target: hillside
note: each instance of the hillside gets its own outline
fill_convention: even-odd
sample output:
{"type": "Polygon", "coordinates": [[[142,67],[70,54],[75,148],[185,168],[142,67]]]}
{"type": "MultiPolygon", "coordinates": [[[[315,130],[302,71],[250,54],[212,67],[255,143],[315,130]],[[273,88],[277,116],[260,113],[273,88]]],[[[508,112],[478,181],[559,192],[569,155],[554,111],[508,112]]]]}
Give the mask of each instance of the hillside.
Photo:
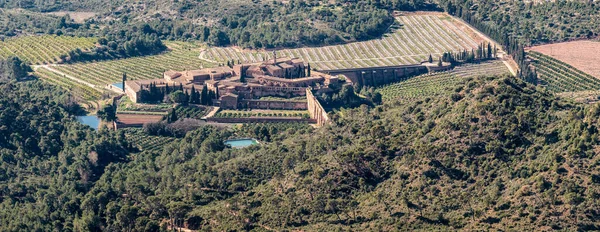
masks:
{"type": "MultiPolygon", "coordinates": [[[[391,8],[404,10],[425,9],[429,6],[421,1],[408,1],[400,3],[391,2],[377,3],[372,2],[340,1],[235,1],[216,0],[196,1],[191,0],[171,1],[133,1],[113,0],[109,1],[86,0],[82,1],[54,1],[48,2],[26,1],[11,1],[7,3],[0,3],[0,8],[24,8],[29,11],[38,12],[93,11],[97,14],[81,26],[69,28],[36,26],[36,28],[51,31],[58,30],[76,34],[84,33],[97,35],[112,31],[118,31],[134,25],[157,34],[163,39],[198,40],[219,46],[230,45],[253,48],[291,47],[324,45],[366,40],[381,36],[393,22],[391,8]],[[107,28],[110,30],[98,30],[107,28]]],[[[14,26],[32,23],[24,19],[19,23],[5,30],[15,35],[14,26]]]]}
{"type": "MultiPolygon", "coordinates": [[[[456,98],[445,95],[406,103],[396,101],[371,109],[364,107],[339,112],[332,116],[335,124],[319,129],[260,124],[227,131],[208,127],[189,133],[185,138],[175,141],[158,154],[148,151],[136,154],[125,163],[113,164],[97,179],[88,180],[76,177],[66,180],[67,186],[59,193],[45,191],[33,197],[34,192],[26,182],[23,187],[7,186],[9,193],[4,199],[21,202],[22,207],[39,208],[35,213],[28,213],[27,220],[41,223],[21,224],[11,216],[17,206],[3,204],[2,220],[10,222],[2,228],[50,229],[49,224],[66,231],[73,226],[84,229],[155,231],[170,224],[191,229],[230,230],[294,229],[312,231],[340,229],[351,230],[528,230],[545,229],[584,230],[599,229],[600,213],[597,208],[600,192],[598,138],[600,105],[582,105],[563,100],[510,77],[475,78],[456,88],[456,98]],[[49,194],[65,195],[72,191],[83,192],[72,199],[82,203],[73,205],[68,211],[76,217],[56,217],[66,212],[51,213],[52,208],[41,208],[56,201],[43,200],[49,194]],[[267,142],[260,146],[243,149],[226,149],[221,142],[233,134],[258,138],[267,142]],[[74,188],[83,183],[91,188],[74,188]]],[[[94,157],[84,157],[81,162],[88,163],[94,157]]]]}

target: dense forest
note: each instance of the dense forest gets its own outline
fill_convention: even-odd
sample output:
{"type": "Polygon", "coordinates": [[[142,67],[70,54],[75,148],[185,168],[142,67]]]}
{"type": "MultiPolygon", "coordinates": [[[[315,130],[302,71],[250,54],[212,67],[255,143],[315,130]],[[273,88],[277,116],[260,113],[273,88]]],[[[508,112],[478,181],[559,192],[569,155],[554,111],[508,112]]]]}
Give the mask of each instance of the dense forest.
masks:
{"type": "Polygon", "coordinates": [[[68,94],[35,81],[0,85],[0,100],[0,159],[1,190],[0,218],[3,230],[118,231],[158,231],[172,226],[209,230],[293,229],[314,230],[346,229],[357,230],[435,229],[440,230],[532,230],[538,228],[574,230],[599,229],[600,174],[596,168],[600,162],[597,148],[600,105],[581,105],[560,99],[543,90],[510,77],[468,79],[462,86],[455,87],[452,96],[408,102],[388,102],[381,106],[346,109],[332,115],[333,124],[319,129],[293,124],[256,124],[230,130],[206,126],[188,133],[159,152],[134,153],[122,134],[103,130],[95,132],[73,121],[68,94]],[[243,149],[227,149],[222,141],[233,135],[260,138],[264,145],[243,149]]]}
{"type": "MultiPolygon", "coordinates": [[[[6,35],[14,35],[20,33],[22,28],[31,31],[62,34],[106,36],[106,32],[115,31],[129,27],[143,28],[144,32],[157,35],[161,39],[192,40],[200,40],[216,46],[235,45],[252,48],[264,48],[310,46],[332,44],[369,39],[381,36],[394,21],[391,13],[391,9],[402,9],[406,10],[425,9],[432,6],[421,1],[338,1],[333,4],[323,1],[310,1],[294,0],[286,3],[278,2],[209,0],[211,1],[157,1],[127,2],[116,0],[108,2],[90,0],[86,1],[13,1],[0,3],[0,8],[25,8],[36,22],[42,20],[50,23],[44,24],[35,23],[22,17],[0,19],[7,22],[1,30],[6,35]],[[52,17],[46,14],[39,14],[34,12],[66,11],[64,10],[85,11],[92,10],[99,14],[82,24],[73,24],[69,17],[52,17]]],[[[15,14],[10,10],[4,10],[3,14],[15,14]]]]}
{"type": "Polygon", "coordinates": [[[5,60],[0,59],[0,83],[14,81],[18,81],[22,80],[28,76],[28,72],[32,72],[31,68],[17,57],[10,57],[5,60]]]}

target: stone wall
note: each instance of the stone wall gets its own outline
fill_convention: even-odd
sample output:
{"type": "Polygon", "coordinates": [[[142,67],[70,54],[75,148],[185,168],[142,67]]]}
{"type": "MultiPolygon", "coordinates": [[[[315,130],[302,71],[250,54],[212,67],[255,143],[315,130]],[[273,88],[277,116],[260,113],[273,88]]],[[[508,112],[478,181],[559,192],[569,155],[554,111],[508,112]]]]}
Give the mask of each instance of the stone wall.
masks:
{"type": "Polygon", "coordinates": [[[328,123],[330,119],[329,118],[326,111],[324,109],[321,105],[316,97],[312,94],[312,91],[310,88],[306,89],[306,93],[308,109],[311,119],[315,120],[315,121],[318,126],[322,126],[328,123]]]}
{"type": "Polygon", "coordinates": [[[296,123],[315,123],[315,119],[309,119],[298,117],[259,117],[237,118],[216,118],[212,117],[207,119],[208,122],[227,123],[291,123],[289,122],[296,123]]]}
{"type": "Polygon", "coordinates": [[[350,69],[328,70],[321,70],[319,71],[331,75],[345,75],[353,84],[357,83],[364,86],[376,86],[388,83],[396,82],[408,77],[429,72],[426,66],[420,65],[410,65],[392,66],[380,67],[358,68],[350,69]]]}
{"type": "Polygon", "coordinates": [[[287,101],[281,100],[283,101],[271,100],[242,100],[239,104],[238,108],[261,109],[267,109],[290,110],[308,110],[308,105],[306,101],[287,101]]]}

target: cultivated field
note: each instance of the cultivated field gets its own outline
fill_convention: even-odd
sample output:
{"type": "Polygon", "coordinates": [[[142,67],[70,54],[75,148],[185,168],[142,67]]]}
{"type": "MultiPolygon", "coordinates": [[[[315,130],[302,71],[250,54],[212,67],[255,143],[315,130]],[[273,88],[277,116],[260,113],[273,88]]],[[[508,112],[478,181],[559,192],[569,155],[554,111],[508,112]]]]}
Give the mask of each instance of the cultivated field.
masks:
{"type": "Polygon", "coordinates": [[[415,99],[450,94],[452,93],[455,87],[467,78],[482,76],[510,74],[508,68],[500,61],[492,61],[479,64],[469,64],[457,67],[449,71],[431,74],[427,74],[411,78],[405,81],[385,86],[377,89],[382,95],[384,101],[388,101],[394,99],[415,99]]]}
{"type": "Polygon", "coordinates": [[[557,43],[533,47],[527,50],[538,52],[561,61],[594,77],[600,78],[600,53],[600,42],[590,41],[572,41],[574,42],[557,43]]]}
{"type": "Polygon", "coordinates": [[[192,43],[176,42],[166,42],[167,46],[173,50],[163,54],[151,56],[139,57],[109,61],[95,62],[53,66],[52,68],[65,74],[101,87],[115,83],[120,82],[122,77],[123,73],[127,73],[128,80],[147,79],[151,79],[162,78],[163,72],[170,69],[179,70],[200,69],[204,64],[207,68],[210,64],[203,63],[198,57],[200,50],[200,46],[192,43]]]}
{"type": "Polygon", "coordinates": [[[58,86],[62,88],[71,92],[75,96],[80,97],[85,100],[91,101],[100,99],[102,94],[103,90],[95,88],[89,86],[73,80],[44,68],[39,68],[41,69],[37,69],[34,75],[42,80],[58,86]]]}
{"type": "Polygon", "coordinates": [[[126,114],[118,113],[117,116],[119,122],[126,124],[141,124],[158,122],[162,120],[163,116],[164,115],[146,114],[126,114]]]}
{"type": "Polygon", "coordinates": [[[169,144],[177,139],[171,137],[153,136],[148,135],[140,128],[124,128],[123,130],[128,141],[130,143],[142,151],[162,151],[165,145],[169,144]]]}
{"type": "MultiPolygon", "coordinates": [[[[397,17],[397,22],[390,28],[390,32],[379,39],[342,45],[313,48],[286,49],[277,51],[277,57],[293,57],[302,58],[306,62],[310,62],[311,66],[319,70],[325,70],[381,66],[390,66],[416,64],[426,61],[430,54],[435,57],[439,57],[444,52],[476,49],[479,44],[485,40],[456,19],[447,15],[439,13],[423,13],[421,14],[411,14],[397,17]]],[[[225,48],[211,48],[202,52],[201,56],[205,59],[223,63],[227,60],[246,62],[259,62],[272,57],[272,52],[262,51],[244,51],[231,47],[225,48]]]]}
{"type": "Polygon", "coordinates": [[[551,91],[556,92],[576,92],[581,91],[596,90],[600,89],[600,79],[599,79],[572,66],[566,63],[551,57],[535,51],[531,51],[526,54],[533,61],[532,63],[536,69],[537,74],[541,84],[551,91]]]}
{"type": "Polygon", "coordinates": [[[69,36],[52,36],[47,35],[43,36],[27,36],[7,39],[4,41],[0,41],[0,59],[6,58],[12,56],[16,56],[28,63],[36,65],[55,63],[60,62],[60,55],[68,55],[69,52],[78,49],[85,50],[93,48],[97,42],[96,38],[71,37],[69,36]]]}

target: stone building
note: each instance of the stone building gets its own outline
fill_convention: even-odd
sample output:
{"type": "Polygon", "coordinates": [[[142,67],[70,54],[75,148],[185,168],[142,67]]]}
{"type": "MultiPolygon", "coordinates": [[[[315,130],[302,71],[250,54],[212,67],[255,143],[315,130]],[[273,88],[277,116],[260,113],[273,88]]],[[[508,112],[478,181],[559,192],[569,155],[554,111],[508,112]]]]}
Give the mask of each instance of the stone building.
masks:
{"type": "Polygon", "coordinates": [[[302,60],[294,58],[276,58],[267,62],[250,64],[240,64],[227,67],[208,68],[196,70],[176,71],[170,70],[163,73],[163,79],[125,81],[125,92],[133,102],[140,102],[140,92],[151,84],[164,91],[168,86],[181,87],[188,91],[193,88],[200,92],[205,85],[209,90],[217,93],[218,99],[214,99],[214,103],[222,108],[233,109],[248,107],[254,105],[263,106],[255,101],[251,105],[243,100],[256,100],[266,96],[274,96],[288,98],[306,95],[306,88],[316,86],[323,88],[329,85],[331,81],[338,79],[327,74],[312,71],[310,77],[306,77],[307,70],[302,60]]]}

